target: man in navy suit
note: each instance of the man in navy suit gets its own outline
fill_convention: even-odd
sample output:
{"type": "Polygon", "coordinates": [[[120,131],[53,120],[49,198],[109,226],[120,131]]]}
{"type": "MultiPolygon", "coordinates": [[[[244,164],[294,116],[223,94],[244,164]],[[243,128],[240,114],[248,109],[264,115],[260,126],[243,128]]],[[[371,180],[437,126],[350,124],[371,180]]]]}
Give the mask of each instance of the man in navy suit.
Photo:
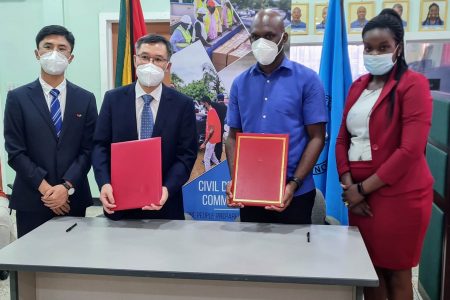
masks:
{"type": "Polygon", "coordinates": [[[4,118],[4,135],[9,165],[15,170],[16,174],[9,207],[16,210],[18,237],[22,236],[54,217],[64,215],[84,217],[87,206],[93,205],[87,176],[91,163],[92,138],[97,117],[96,101],[93,94],[73,84],[65,79],[65,69],[73,61],[74,36],[66,28],[56,25],[43,27],[36,37],[36,46],[35,55],[41,66],[41,73],[38,80],[8,92],[4,118]]]}
{"type": "Polygon", "coordinates": [[[134,60],[138,81],[131,84],[108,91],[105,95],[94,135],[93,166],[97,183],[101,192],[100,197],[106,216],[112,220],[127,219],[184,219],[184,212],[181,186],[188,180],[197,156],[198,149],[194,103],[192,99],[162,84],[163,77],[170,71],[170,59],[172,52],[171,44],[164,37],[157,35],[147,35],[139,39],[135,45],[136,53],[134,60]],[[162,168],[163,192],[159,205],[146,206],[141,209],[135,209],[114,212],[110,210],[115,207],[113,189],[111,185],[110,162],[110,148],[112,143],[150,138],[151,137],[162,137],[162,168]]]}

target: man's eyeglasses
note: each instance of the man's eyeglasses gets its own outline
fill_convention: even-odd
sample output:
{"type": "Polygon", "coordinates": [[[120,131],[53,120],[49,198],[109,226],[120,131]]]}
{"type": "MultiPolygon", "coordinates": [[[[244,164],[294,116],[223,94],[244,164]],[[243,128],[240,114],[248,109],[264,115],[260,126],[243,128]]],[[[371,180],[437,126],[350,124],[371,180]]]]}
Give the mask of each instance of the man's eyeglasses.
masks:
{"type": "Polygon", "coordinates": [[[162,65],[168,61],[167,59],[160,57],[152,57],[148,55],[144,54],[138,54],[136,55],[142,62],[146,63],[150,63],[151,62],[157,65],[162,65]]]}

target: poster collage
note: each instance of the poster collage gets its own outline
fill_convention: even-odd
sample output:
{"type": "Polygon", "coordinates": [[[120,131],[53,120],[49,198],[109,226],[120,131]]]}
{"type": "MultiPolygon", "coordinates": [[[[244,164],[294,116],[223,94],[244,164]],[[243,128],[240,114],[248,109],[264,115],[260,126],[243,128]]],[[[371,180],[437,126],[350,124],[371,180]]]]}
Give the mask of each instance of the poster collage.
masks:
{"type": "MultiPolygon", "coordinates": [[[[194,99],[196,107],[197,123],[197,130],[199,134],[199,145],[201,146],[205,138],[207,110],[204,104],[204,99],[210,99],[221,120],[224,141],[227,133],[227,127],[224,123],[230,88],[234,78],[256,62],[251,52],[250,34],[249,30],[256,12],[263,8],[270,8],[278,11],[284,18],[286,28],[291,25],[290,16],[291,0],[269,1],[237,0],[195,0],[191,1],[171,1],[170,40],[175,53],[172,57],[171,80],[173,87],[194,99]]],[[[225,159],[223,144],[218,143],[210,162],[205,160],[200,150],[191,178],[197,177],[219,162],[225,159]]]]}
{"type": "MultiPolygon", "coordinates": [[[[195,201],[185,201],[184,206],[186,219],[233,221],[239,217],[239,210],[227,207],[225,203],[225,192],[226,184],[230,178],[224,150],[224,142],[228,133],[228,128],[225,123],[229,94],[233,80],[241,73],[257,62],[251,52],[250,27],[257,12],[263,8],[268,8],[278,11],[283,18],[285,27],[289,27],[291,23],[290,11],[291,7],[291,0],[266,0],[262,1],[246,0],[171,0],[170,41],[175,52],[172,57],[171,78],[172,87],[191,97],[194,101],[195,105],[199,150],[195,164],[189,181],[183,188],[183,197],[195,201]],[[211,117],[210,106],[216,111],[221,124],[221,142],[215,144],[213,154],[209,149],[205,149],[205,137],[207,120],[211,117]],[[206,103],[211,100],[211,105],[206,103]]],[[[285,45],[285,51],[289,51],[289,45],[285,45]]]]}

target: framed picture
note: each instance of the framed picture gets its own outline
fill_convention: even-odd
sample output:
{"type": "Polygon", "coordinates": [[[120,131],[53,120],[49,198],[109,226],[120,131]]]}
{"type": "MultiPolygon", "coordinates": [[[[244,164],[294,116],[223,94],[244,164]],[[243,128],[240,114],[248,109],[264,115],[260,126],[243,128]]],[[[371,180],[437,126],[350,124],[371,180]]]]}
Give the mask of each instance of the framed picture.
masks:
{"type": "Polygon", "coordinates": [[[309,8],[309,4],[297,3],[293,2],[291,8],[291,15],[290,34],[293,35],[307,35],[308,33],[309,8]]]}
{"type": "Polygon", "coordinates": [[[322,34],[324,33],[327,15],[328,9],[328,4],[326,3],[322,3],[320,4],[315,4],[314,13],[314,30],[315,34],[322,34]]]}
{"type": "Polygon", "coordinates": [[[421,4],[420,9],[421,13],[419,21],[419,30],[424,31],[442,31],[446,30],[447,20],[446,21],[448,1],[446,0],[437,1],[433,0],[421,0],[421,4]]]}
{"type": "Polygon", "coordinates": [[[360,1],[354,2],[349,2],[348,14],[348,27],[349,33],[360,33],[364,27],[368,22],[371,19],[375,16],[375,3],[372,1],[366,1],[364,2],[360,1]]]}
{"type": "Polygon", "coordinates": [[[409,0],[405,0],[395,1],[390,0],[388,1],[384,1],[383,4],[383,8],[391,8],[393,9],[399,14],[402,19],[403,26],[406,32],[408,30],[410,21],[409,18],[410,5],[410,1],[409,0]]]}

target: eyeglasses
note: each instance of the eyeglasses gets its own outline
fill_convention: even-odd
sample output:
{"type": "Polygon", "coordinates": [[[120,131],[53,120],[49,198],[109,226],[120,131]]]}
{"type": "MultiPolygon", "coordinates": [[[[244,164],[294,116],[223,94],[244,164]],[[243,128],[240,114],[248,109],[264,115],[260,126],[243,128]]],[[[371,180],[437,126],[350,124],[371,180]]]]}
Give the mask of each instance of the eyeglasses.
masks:
{"type": "Polygon", "coordinates": [[[149,55],[143,54],[138,54],[136,55],[142,62],[146,63],[150,63],[151,62],[157,65],[162,65],[168,61],[167,59],[160,57],[150,57],[149,55]]]}
{"type": "Polygon", "coordinates": [[[66,49],[51,48],[51,47],[44,46],[37,50],[43,54],[49,52],[56,50],[57,51],[64,55],[64,56],[69,57],[71,55],[70,50],[66,49]]]}

